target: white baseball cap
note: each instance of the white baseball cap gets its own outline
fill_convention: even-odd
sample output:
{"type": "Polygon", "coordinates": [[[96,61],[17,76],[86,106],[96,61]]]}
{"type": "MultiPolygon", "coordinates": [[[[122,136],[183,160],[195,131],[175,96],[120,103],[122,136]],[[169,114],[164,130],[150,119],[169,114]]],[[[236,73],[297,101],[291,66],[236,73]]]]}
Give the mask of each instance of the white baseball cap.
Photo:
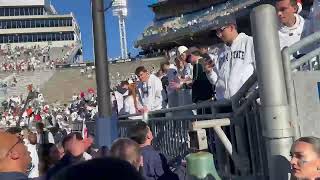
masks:
{"type": "Polygon", "coordinates": [[[179,46],[177,50],[177,56],[179,56],[187,51],[189,49],[185,46],[179,46]]]}

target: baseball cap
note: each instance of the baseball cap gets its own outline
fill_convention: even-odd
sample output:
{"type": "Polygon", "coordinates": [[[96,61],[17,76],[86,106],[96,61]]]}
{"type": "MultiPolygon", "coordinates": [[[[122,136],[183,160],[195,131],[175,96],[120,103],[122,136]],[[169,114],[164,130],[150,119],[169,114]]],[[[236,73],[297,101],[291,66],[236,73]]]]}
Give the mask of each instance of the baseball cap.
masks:
{"type": "Polygon", "coordinates": [[[217,24],[218,25],[214,27],[213,30],[216,30],[222,27],[232,24],[237,25],[236,18],[232,16],[228,16],[230,17],[227,17],[223,19],[221,19],[221,21],[217,24]]]}
{"type": "Polygon", "coordinates": [[[179,56],[189,50],[188,49],[186,46],[179,46],[177,50],[177,56],[179,56]]]}

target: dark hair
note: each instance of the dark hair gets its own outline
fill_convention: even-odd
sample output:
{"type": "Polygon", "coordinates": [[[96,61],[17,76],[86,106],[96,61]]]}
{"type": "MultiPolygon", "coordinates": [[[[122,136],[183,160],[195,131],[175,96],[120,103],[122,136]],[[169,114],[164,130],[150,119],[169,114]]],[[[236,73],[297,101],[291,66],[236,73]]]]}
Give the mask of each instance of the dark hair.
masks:
{"type": "Polygon", "coordinates": [[[80,141],[81,140],[83,140],[83,138],[81,134],[82,133],[77,132],[73,132],[69,134],[65,137],[64,138],[62,141],[62,144],[63,148],[67,148],[65,147],[67,142],[69,142],[72,138],[73,140],[74,135],[76,138],[76,139],[80,141]]]}
{"type": "Polygon", "coordinates": [[[166,66],[164,65],[170,66],[170,65],[169,61],[165,61],[167,62],[161,62],[160,65],[160,71],[161,69],[164,73],[165,70],[164,67],[166,66]]]}
{"type": "Polygon", "coordinates": [[[136,68],[135,73],[137,75],[138,75],[142,72],[147,72],[147,70],[144,66],[140,66],[136,68]]]}
{"type": "Polygon", "coordinates": [[[21,133],[22,129],[18,127],[11,127],[7,129],[6,132],[12,134],[17,134],[21,133]]]}
{"type": "Polygon", "coordinates": [[[210,58],[209,54],[205,53],[200,55],[202,56],[201,57],[206,61],[211,60],[211,56],[210,58]]]}
{"type": "MultiPolygon", "coordinates": [[[[296,7],[297,5],[297,0],[289,0],[291,5],[296,7]]],[[[277,0],[274,2],[280,2],[285,0],[277,0]]]]}
{"type": "Polygon", "coordinates": [[[129,85],[128,81],[121,81],[120,84],[121,87],[125,85],[129,85]]]}
{"type": "Polygon", "coordinates": [[[139,144],[144,144],[146,140],[146,138],[148,131],[149,127],[148,127],[147,123],[146,123],[142,121],[140,123],[139,121],[136,125],[129,129],[129,135],[130,139],[134,140],[135,141],[139,144]]]}
{"type": "Polygon", "coordinates": [[[314,150],[318,155],[320,158],[320,138],[315,137],[311,136],[309,137],[302,137],[296,140],[294,144],[298,143],[299,142],[304,142],[312,145],[314,150]]]}
{"type": "Polygon", "coordinates": [[[103,146],[99,148],[98,152],[101,153],[102,157],[107,156],[109,156],[110,152],[109,148],[107,146],[103,146]]]}
{"type": "Polygon", "coordinates": [[[39,167],[40,174],[42,175],[46,173],[52,165],[56,163],[50,156],[50,152],[51,148],[55,146],[55,144],[49,143],[47,144],[40,144],[39,147],[38,151],[39,161],[41,165],[39,167]]]}
{"type": "Polygon", "coordinates": [[[215,64],[213,60],[210,59],[205,61],[205,65],[207,65],[211,67],[214,67],[215,64]]]}
{"type": "Polygon", "coordinates": [[[39,122],[37,123],[36,124],[36,129],[43,129],[44,127],[44,123],[40,122],[39,122]]]}
{"type": "Polygon", "coordinates": [[[95,159],[71,166],[62,170],[51,179],[54,180],[60,180],[83,179],[90,179],[94,180],[98,179],[111,180],[143,180],[142,176],[139,173],[134,167],[127,162],[119,159],[111,158],[99,158],[95,159]]]}

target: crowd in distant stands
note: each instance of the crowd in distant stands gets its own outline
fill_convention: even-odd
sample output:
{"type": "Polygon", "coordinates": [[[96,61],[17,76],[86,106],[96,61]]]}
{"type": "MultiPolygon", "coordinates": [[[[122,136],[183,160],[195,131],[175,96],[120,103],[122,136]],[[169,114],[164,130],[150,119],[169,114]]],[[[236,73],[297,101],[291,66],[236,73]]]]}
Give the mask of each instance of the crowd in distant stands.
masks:
{"type": "Polygon", "coordinates": [[[45,100],[43,94],[39,92],[39,90],[34,89],[28,96],[30,100],[27,101],[27,98],[23,98],[22,96],[14,96],[10,97],[6,100],[1,103],[2,107],[3,108],[1,112],[2,118],[0,121],[0,126],[5,127],[26,126],[31,127],[36,123],[41,121],[45,122],[46,127],[54,127],[58,126],[62,128],[65,128],[68,132],[71,131],[70,123],[76,121],[88,121],[93,120],[97,110],[96,94],[94,88],[89,88],[87,92],[81,92],[78,94],[75,93],[70,104],[64,104],[56,103],[48,104],[45,100]]]}
{"type": "MultiPolygon", "coordinates": [[[[178,17],[172,17],[157,21],[149,27],[144,31],[143,36],[149,36],[161,34],[166,34],[172,32],[178,32],[182,30],[194,27],[197,28],[204,27],[209,24],[218,17],[222,17],[232,13],[240,9],[244,9],[255,1],[245,0],[241,0],[239,1],[232,1],[228,3],[221,4],[220,6],[214,6],[196,11],[190,14],[190,13],[185,14],[178,17]],[[228,12],[226,13],[225,9],[228,9],[228,12]]],[[[304,11],[302,13],[302,4],[301,0],[298,0],[298,5],[297,12],[309,16],[309,14],[304,11]]]]}
{"type": "Polygon", "coordinates": [[[57,64],[61,65],[62,64],[67,64],[68,58],[71,52],[67,49],[71,49],[75,46],[74,45],[68,46],[61,48],[61,54],[64,54],[62,58],[51,59],[49,51],[50,51],[50,46],[41,47],[39,46],[27,47],[19,46],[11,47],[6,45],[2,45],[0,50],[1,64],[0,71],[5,72],[18,72],[33,71],[43,69],[54,69],[57,64]]]}

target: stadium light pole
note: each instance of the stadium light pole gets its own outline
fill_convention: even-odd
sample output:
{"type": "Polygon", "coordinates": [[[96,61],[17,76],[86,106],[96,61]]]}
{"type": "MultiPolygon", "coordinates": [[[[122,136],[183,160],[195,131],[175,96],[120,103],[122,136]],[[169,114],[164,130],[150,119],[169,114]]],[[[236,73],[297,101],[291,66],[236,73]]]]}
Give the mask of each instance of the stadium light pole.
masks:
{"type": "Polygon", "coordinates": [[[106,38],[104,8],[104,4],[103,0],[91,0],[92,4],[92,13],[93,27],[94,49],[94,57],[96,68],[96,81],[97,85],[98,107],[98,115],[95,126],[96,131],[95,136],[96,143],[99,147],[104,146],[110,147],[114,139],[117,138],[117,115],[113,114],[111,108],[109,75],[108,70],[107,51],[106,38]]]}

